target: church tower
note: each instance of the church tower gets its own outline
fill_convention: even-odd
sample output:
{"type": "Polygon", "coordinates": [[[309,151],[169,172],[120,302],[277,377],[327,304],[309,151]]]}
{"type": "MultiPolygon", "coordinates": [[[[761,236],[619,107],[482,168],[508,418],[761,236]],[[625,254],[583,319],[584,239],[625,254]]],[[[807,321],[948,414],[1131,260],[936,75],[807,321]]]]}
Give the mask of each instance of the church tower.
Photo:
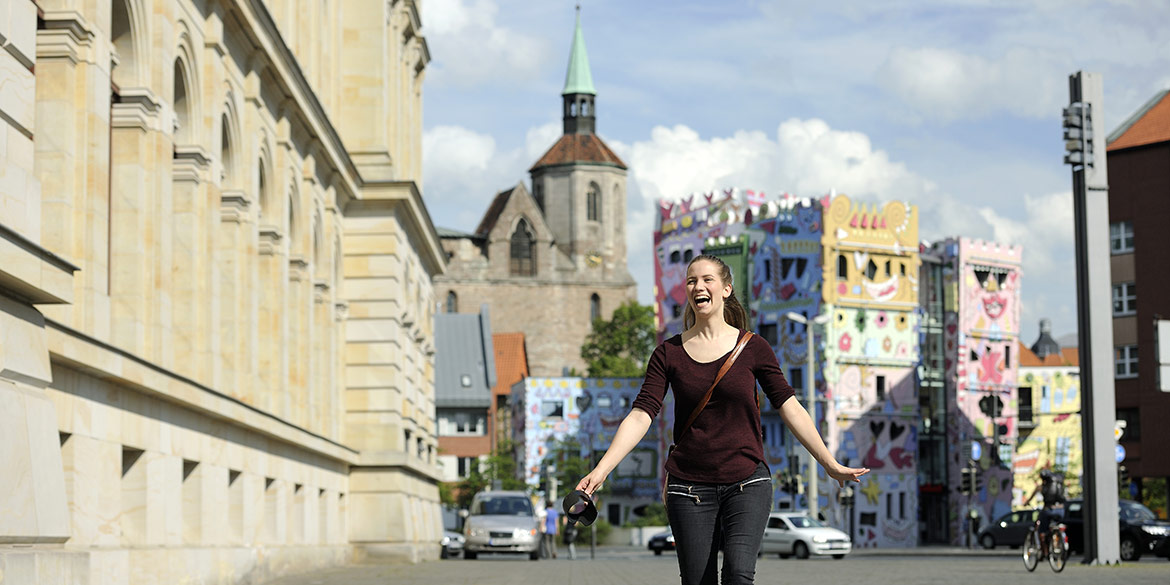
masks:
{"type": "Polygon", "coordinates": [[[596,96],[580,21],[580,12],[578,8],[565,83],[562,93],[563,136],[530,168],[533,194],[545,217],[557,246],[571,260],[578,274],[610,280],[631,280],[627,270],[625,238],[627,166],[596,134],[596,96]]]}

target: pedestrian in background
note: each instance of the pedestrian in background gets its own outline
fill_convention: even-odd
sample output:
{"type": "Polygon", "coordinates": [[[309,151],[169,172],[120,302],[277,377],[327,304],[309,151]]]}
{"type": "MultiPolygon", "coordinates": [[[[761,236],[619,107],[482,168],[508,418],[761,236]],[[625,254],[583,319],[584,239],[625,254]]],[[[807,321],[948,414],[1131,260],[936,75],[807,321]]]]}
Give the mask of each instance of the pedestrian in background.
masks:
{"type": "Polygon", "coordinates": [[[785,424],[832,477],[843,486],[846,481],[857,482],[869,469],[844,467],[834,459],[784,376],[769,343],[748,331],[747,313],[734,295],[731,271],[721,258],[705,254],[693,258],[687,268],[684,332],[661,343],[650,357],[642,388],[604,456],[576,488],[592,494],[642,438],[661,409],[668,386],[675,395],[675,441],[665,463],[667,477],[663,499],[675,538],[682,585],[717,585],[718,551],[723,550],[722,584],[753,584],[757,555],[772,504],[771,474],[765,462],[756,385],[757,381],[785,424]]]}
{"type": "Polygon", "coordinates": [[[551,500],[546,500],[543,541],[545,545],[547,555],[554,559],[557,558],[557,549],[556,538],[558,534],[558,530],[560,514],[551,500]]]}
{"type": "Polygon", "coordinates": [[[579,532],[575,521],[567,521],[564,530],[563,537],[564,543],[568,550],[570,560],[576,560],[575,541],[578,536],[579,532]]]}

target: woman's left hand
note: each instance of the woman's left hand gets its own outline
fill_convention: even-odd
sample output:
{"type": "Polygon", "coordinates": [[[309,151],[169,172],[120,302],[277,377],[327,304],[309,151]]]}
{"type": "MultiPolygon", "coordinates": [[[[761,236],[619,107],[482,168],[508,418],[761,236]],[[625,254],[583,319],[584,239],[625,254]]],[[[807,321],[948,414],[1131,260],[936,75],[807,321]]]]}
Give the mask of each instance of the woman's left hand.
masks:
{"type": "Polygon", "coordinates": [[[844,487],[847,482],[860,482],[860,477],[871,471],[867,468],[848,468],[836,462],[832,467],[826,469],[827,473],[830,477],[838,482],[840,487],[844,487]]]}

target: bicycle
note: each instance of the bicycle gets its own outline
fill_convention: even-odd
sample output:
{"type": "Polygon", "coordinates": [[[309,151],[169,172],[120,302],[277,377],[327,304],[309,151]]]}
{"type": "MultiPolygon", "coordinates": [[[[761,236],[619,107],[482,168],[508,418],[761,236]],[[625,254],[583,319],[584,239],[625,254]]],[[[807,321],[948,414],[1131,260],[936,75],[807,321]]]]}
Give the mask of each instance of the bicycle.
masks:
{"type": "Polygon", "coordinates": [[[1049,546],[1043,548],[1039,534],[1040,523],[1038,519],[1035,524],[1029,529],[1023,548],[1023,561],[1026,569],[1030,572],[1034,571],[1040,559],[1046,558],[1051,569],[1058,574],[1063,570],[1070,552],[1068,542],[1066,525],[1062,522],[1050,523],[1048,532],[1049,546]]]}

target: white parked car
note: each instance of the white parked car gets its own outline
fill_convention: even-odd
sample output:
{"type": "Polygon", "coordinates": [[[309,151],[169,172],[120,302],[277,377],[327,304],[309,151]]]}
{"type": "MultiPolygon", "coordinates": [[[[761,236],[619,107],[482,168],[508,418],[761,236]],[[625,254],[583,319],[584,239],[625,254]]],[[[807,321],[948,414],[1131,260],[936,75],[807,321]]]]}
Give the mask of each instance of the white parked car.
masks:
{"type": "Polygon", "coordinates": [[[464,527],[465,542],[462,555],[466,559],[476,559],[479,553],[517,553],[526,554],[533,560],[539,560],[540,536],[537,517],[532,503],[523,491],[486,491],[475,494],[464,527]]]}
{"type": "Polygon", "coordinates": [[[816,519],[810,517],[803,513],[774,513],[770,515],[761,546],[760,554],[777,553],[781,559],[794,555],[798,558],[804,559],[812,555],[830,555],[836,559],[841,559],[851,551],[851,541],[847,534],[837,529],[828,526],[816,519]]]}

